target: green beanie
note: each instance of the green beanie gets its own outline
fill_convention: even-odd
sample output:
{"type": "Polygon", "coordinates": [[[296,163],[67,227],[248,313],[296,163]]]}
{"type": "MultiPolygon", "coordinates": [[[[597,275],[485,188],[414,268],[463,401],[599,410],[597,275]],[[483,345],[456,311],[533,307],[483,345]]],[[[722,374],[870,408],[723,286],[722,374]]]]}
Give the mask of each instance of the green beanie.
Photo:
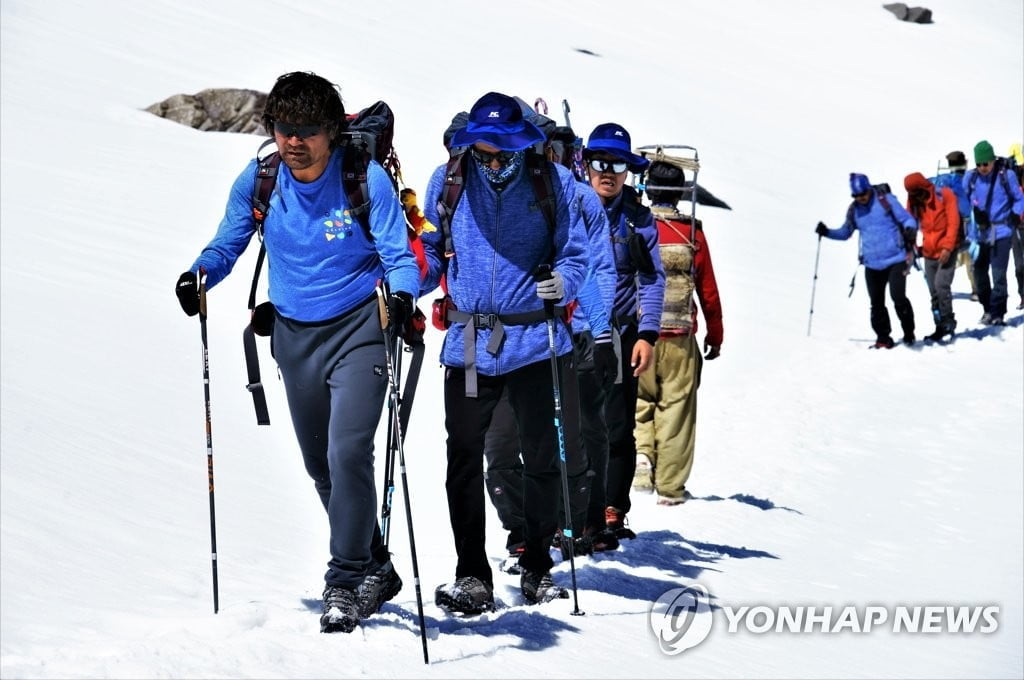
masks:
{"type": "Polygon", "coordinates": [[[986,140],[982,140],[975,145],[973,150],[975,163],[978,164],[990,162],[995,160],[995,154],[992,145],[986,140]]]}

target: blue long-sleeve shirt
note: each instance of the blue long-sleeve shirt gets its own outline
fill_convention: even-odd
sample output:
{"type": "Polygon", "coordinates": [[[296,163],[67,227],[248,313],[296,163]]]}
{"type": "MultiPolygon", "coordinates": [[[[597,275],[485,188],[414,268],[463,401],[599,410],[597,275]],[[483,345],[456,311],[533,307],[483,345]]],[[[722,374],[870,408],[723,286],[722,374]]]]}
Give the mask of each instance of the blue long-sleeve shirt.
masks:
{"type": "MultiPolygon", "coordinates": [[[[386,279],[392,291],[406,291],[415,297],[419,288],[419,270],[409,244],[403,210],[384,168],[373,161],[367,171],[370,201],[369,220],[372,241],[368,239],[361,224],[350,214],[351,206],[341,184],[341,149],[335,149],[322,176],[309,183],[297,181],[282,162],[264,225],[270,300],[282,316],[302,322],[313,323],[335,318],[356,307],[373,293],[379,279],[386,279]]],[[[214,237],[191,266],[194,273],[202,266],[207,274],[207,287],[212,288],[229,274],[256,231],[251,202],[257,164],[254,158],[232,184],[224,216],[214,237]]]]}
{"type": "Polygon", "coordinates": [[[579,308],[572,317],[572,331],[577,334],[589,330],[596,337],[609,334],[615,298],[616,274],[607,218],[600,198],[588,183],[580,182],[576,185],[581,215],[587,232],[588,242],[588,274],[579,293],[579,308]]]}
{"type": "MultiPolygon", "coordinates": [[[[553,233],[542,210],[537,207],[534,188],[522,170],[498,192],[486,178],[472,158],[466,163],[463,191],[450,225],[455,256],[446,259],[442,229],[420,235],[428,270],[420,289],[424,294],[437,288],[442,274],[446,274],[447,289],[458,310],[463,313],[510,315],[543,311],[543,302],[537,295],[533,273],[538,265],[548,263],[563,277],[565,301],[576,299],[587,273],[587,238],[576,197],[576,181],[568,170],[556,164],[548,164],[558,173],[553,176],[556,222],[553,233]]],[[[492,328],[476,327],[474,368],[482,375],[500,375],[549,357],[547,327],[543,318],[533,323],[504,325],[505,340],[497,353],[491,354],[486,348],[493,332],[492,328]]],[[[466,368],[464,336],[465,323],[454,321],[446,333],[441,352],[442,365],[466,368]]],[[[431,223],[441,226],[437,205],[444,183],[446,166],[439,166],[432,175],[425,194],[424,213],[431,223]]],[[[561,356],[571,350],[571,339],[564,323],[556,323],[556,353],[561,356]]]]}
{"type": "Polygon", "coordinates": [[[874,190],[867,204],[853,203],[842,226],[837,229],[829,229],[823,236],[835,240],[848,240],[856,229],[860,234],[860,258],[865,267],[876,270],[881,270],[900,262],[906,260],[907,252],[903,233],[904,229],[917,229],[917,222],[891,193],[886,197],[892,214],[884,206],[874,190]]]}

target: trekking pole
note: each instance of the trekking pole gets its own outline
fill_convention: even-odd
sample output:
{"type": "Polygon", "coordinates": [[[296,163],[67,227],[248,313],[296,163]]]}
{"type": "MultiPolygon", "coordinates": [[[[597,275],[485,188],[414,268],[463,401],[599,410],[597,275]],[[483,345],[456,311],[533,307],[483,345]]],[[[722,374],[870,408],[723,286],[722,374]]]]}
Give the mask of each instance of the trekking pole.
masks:
{"type": "MultiPolygon", "coordinates": [[[[380,526],[381,534],[384,545],[388,545],[389,541],[391,524],[390,520],[394,488],[395,448],[393,444],[395,435],[394,419],[389,418],[387,426],[387,435],[388,447],[386,451],[384,465],[384,480],[382,500],[380,526]]],[[[394,373],[396,385],[401,382],[401,341],[396,339],[396,346],[394,354],[394,373]]]]}
{"type": "MultiPolygon", "coordinates": [[[[571,579],[573,593],[574,609],[571,614],[577,616],[586,614],[579,609],[576,573],[574,559],[575,547],[573,543],[572,515],[569,497],[568,475],[565,448],[565,441],[560,392],[560,375],[555,340],[554,301],[544,300],[550,358],[552,370],[554,412],[554,422],[558,447],[565,521],[565,526],[562,531],[561,546],[563,553],[569,555],[571,579]]],[[[534,273],[534,281],[542,281],[552,278],[552,270],[549,264],[538,265],[534,273]]]]}
{"type": "MultiPolygon", "coordinates": [[[[421,337],[418,342],[408,344],[402,343],[398,345],[393,353],[396,358],[396,384],[402,383],[402,374],[401,355],[402,351],[412,353],[399,400],[398,419],[399,424],[398,433],[403,443],[407,429],[425,351],[421,337]]],[[[393,454],[394,450],[391,444],[395,431],[389,418],[388,429],[388,438],[389,446],[385,461],[384,501],[381,510],[381,533],[384,546],[389,545],[391,511],[393,503],[395,458],[393,454]]]]}
{"type": "Polygon", "coordinates": [[[811,329],[814,307],[814,302],[816,287],[818,276],[818,267],[822,237],[819,233],[815,259],[810,308],[807,332],[807,336],[810,337],[811,333],[811,329]]]}
{"type": "Polygon", "coordinates": [[[209,370],[208,351],[207,316],[205,273],[200,272],[199,289],[199,316],[201,332],[204,394],[205,400],[205,418],[209,504],[213,600],[215,615],[219,610],[219,599],[216,536],[215,517],[214,478],[213,458],[209,370]]]}
{"type": "Polygon", "coordinates": [[[418,618],[422,643],[424,663],[429,665],[429,659],[422,596],[414,534],[409,489],[408,485],[401,423],[399,417],[399,391],[394,369],[395,365],[393,342],[397,341],[398,329],[391,325],[387,311],[387,299],[386,284],[380,283],[377,287],[378,300],[382,332],[384,343],[389,391],[389,416],[395,435],[389,445],[397,451],[400,470],[409,535],[409,542],[418,612],[418,618]]]}

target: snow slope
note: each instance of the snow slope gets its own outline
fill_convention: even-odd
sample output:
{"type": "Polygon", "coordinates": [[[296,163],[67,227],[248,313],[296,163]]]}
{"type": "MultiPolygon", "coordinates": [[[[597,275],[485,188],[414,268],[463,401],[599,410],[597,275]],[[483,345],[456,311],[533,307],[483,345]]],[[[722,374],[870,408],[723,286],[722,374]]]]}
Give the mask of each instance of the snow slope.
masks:
{"type": "MultiPolygon", "coordinates": [[[[857,170],[901,190],[904,174],[934,171],[946,152],[989,138],[1000,154],[1024,135],[1024,5],[1017,0],[933,1],[934,25],[901,23],[875,2],[640,2],[392,3],[154,0],[4,0],[0,11],[0,676],[15,677],[1021,677],[1024,673],[1024,313],[1012,312],[1008,328],[982,328],[962,269],[953,283],[961,335],[951,346],[868,352],[868,305],[861,275],[847,298],[857,259],[855,242],[817,244],[814,223],[840,224],[848,203],[847,174],[857,170]],[[272,427],[255,426],[239,343],[255,247],[210,297],[210,352],[220,611],[212,611],[209,514],[199,328],[179,310],[171,286],[215,231],[231,182],[259,144],[253,136],[196,132],[141,111],[166,96],[213,87],[268,89],[281,72],[311,69],[339,83],[350,110],[386,98],[398,115],[396,141],[408,185],[420,189],[444,155],[440,138],[452,115],[489,90],[572,104],[572,123],[581,134],[610,119],[628,126],[636,144],[681,143],[700,149],[701,182],[734,210],[701,209],[726,311],[723,357],[705,366],[692,502],[668,509],[638,494],[629,520],[640,536],[619,551],[577,561],[581,617],[570,616],[570,602],[523,607],[517,579],[497,574],[497,595],[509,608],[470,620],[447,618],[432,602],[433,588],[452,579],[455,560],[445,509],[439,334],[433,330],[405,450],[432,665],[423,665],[404,509],[396,493],[392,550],[407,587],[351,635],[319,635],[317,618],[328,534],[322,510],[302,467],[274,366],[262,345],[272,427]],[[997,631],[991,633],[821,632],[728,632],[727,608],[930,606],[999,607],[997,631]],[[715,625],[707,641],[678,655],[661,652],[648,612],[665,592],[695,583],[710,590],[715,625]]],[[[908,286],[921,334],[931,330],[925,281],[916,273],[908,286]]],[[[491,513],[488,547],[497,561],[505,539],[491,513]]]]}

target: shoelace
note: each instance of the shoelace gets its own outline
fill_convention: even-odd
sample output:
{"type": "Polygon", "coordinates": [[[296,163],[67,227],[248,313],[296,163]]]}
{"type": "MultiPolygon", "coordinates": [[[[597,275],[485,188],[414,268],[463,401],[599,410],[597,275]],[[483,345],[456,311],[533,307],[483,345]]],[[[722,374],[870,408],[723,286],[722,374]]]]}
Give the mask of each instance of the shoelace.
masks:
{"type": "Polygon", "coordinates": [[[326,589],[323,597],[325,606],[328,608],[337,607],[341,609],[353,606],[355,601],[354,594],[341,587],[330,587],[326,589]]]}

